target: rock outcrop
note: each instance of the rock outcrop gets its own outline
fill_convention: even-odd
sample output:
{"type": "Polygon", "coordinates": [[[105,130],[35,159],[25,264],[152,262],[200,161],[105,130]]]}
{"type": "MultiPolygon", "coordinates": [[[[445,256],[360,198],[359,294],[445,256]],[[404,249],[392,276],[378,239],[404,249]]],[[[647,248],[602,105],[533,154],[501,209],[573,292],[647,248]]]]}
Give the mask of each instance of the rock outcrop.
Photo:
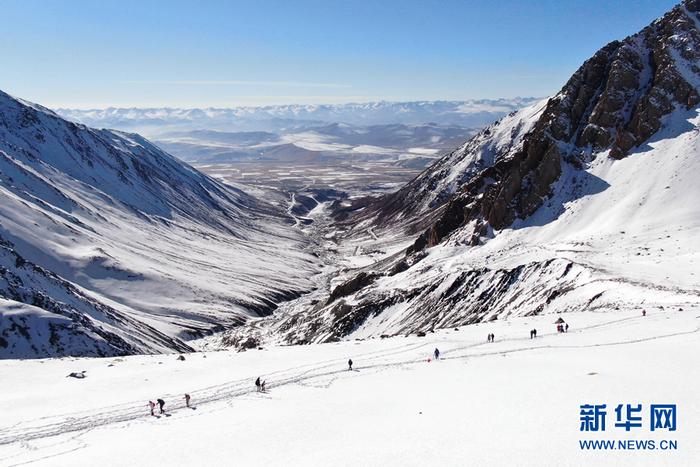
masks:
{"type": "Polygon", "coordinates": [[[476,245],[488,229],[501,230],[518,218],[525,219],[537,210],[550,193],[552,184],[559,178],[564,164],[580,167],[590,153],[608,150],[611,157],[622,158],[633,148],[643,143],[661,128],[663,118],[678,108],[690,109],[700,103],[698,84],[700,80],[700,0],[687,0],[635,35],[606,45],[580,67],[556,96],[550,99],[530,132],[524,137],[519,150],[497,157],[493,163],[468,179],[446,205],[441,215],[417,240],[410,252],[438,244],[459,227],[472,223],[474,232],[469,243],[476,245]]]}

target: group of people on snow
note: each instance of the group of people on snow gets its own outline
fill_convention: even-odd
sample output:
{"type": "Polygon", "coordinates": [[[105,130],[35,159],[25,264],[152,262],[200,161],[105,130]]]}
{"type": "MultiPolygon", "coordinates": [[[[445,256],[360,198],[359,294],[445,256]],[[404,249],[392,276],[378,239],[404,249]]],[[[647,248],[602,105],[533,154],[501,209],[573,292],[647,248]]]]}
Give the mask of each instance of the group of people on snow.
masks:
{"type": "MultiPolygon", "coordinates": [[[[155,417],[155,412],[156,402],[159,408],[160,414],[165,414],[165,401],[159,397],[154,404],[154,401],[149,401],[148,405],[150,409],[150,414],[155,417]]],[[[261,379],[260,377],[256,377],[255,384],[257,392],[266,392],[266,381],[261,379]]],[[[557,323],[557,331],[560,333],[568,333],[569,323],[557,323]]],[[[191,398],[190,394],[185,394],[184,397],[186,407],[191,408],[190,404],[191,398]]],[[[487,336],[487,342],[492,343],[495,341],[495,334],[489,333],[487,336]]],[[[435,348],[433,352],[434,359],[438,360],[441,354],[439,349],[435,348]]],[[[530,338],[532,339],[537,337],[537,329],[530,329],[530,338]]],[[[353,359],[348,359],[348,370],[352,372],[353,366],[353,359]]],[[[645,310],[642,315],[646,315],[645,310]]]]}
{"type": "MultiPolygon", "coordinates": [[[[158,405],[160,414],[165,414],[164,405],[165,407],[165,402],[162,398],[158,398],[155,403],[151,400],[149,400],[148,404],[150,411],[151,416],[155,416],[155,410],[156,404],[158,405]]],[[[192,397],[188,394],[184,394],[184,398],[186,407],[191,408],[190,403],[192,397]]]]}
{"type": "MultiPolygon", "coordinates": [[[[160,413],[160,414],[164,414],[165,412],[164,408],[165,402],[163,399],[159,398],[156,401],[159,407],[160,413]]],[[[156,403],[153,403],[155,402],[149,400],[148,407],[149,405],[151,416],[155,416],[155,409],[156,403]]]]}

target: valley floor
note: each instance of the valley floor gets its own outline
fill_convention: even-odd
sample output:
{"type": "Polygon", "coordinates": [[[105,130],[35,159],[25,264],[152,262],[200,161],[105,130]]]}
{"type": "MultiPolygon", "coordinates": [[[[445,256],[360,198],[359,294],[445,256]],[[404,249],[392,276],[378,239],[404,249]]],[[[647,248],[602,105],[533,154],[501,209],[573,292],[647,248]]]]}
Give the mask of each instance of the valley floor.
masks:
{"type": "Polygon", "coordinates": [[[264,349],[244,352],[224,351],[187,354],[182,362],[174,354],[104,359],[71,358],[25,361],[0,361],[0,465],[456,465],[697,465],[700,458],[700,403],[696,393],[700,377],[700,308],[680,310],[650,311],[645,318],[639,312],[575,313],[562,315],[571,326],[567,335],[554,332],[556,315],[514,319],[415,336],[264,349]],[[656,440],[657,450],[581,450],[579,440],[656,440]],[[608,404],[606,432],[580,432],[580,404],[608,404]],[[677,404],[677,431],[649,431],[650,404],[677,404]],[[643,404],[643,426],[627,432],[614,426],[616,404],[643,404]],[[166,399],[167,416],[149,416],[147,400],[166,399]],[[253,382],[258,375],[267,381],[267,393],[256,393],[253,382]],[[659,450],[661,440],[676,440],[677,450],[659,450]],[[86,379],[66,378],[67,373],[86,370],[86,379]],[[192,394],[193,409],[184,408],[183,393],[192,394]],[[428,361],[435,346],[444,356],[438,361],[428,361]],[[528,339],[531,328],[538,328],[540,338],[528,339]],[[485,343],[487,333],[495,333],[496,343],[485,343]],[[348,357],[356,363],[354,371],[346,370],[348,357]]]}

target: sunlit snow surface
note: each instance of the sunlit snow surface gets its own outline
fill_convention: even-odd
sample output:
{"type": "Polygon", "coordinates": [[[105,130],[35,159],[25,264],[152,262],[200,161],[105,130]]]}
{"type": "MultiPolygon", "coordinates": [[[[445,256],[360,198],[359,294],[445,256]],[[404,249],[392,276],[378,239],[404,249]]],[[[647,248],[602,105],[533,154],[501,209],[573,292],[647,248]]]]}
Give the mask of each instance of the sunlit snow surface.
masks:
{"type": "Polygon", "coordinates": [[[184,362],[171,355],[97,359],[66,359],[0,362],[3,389],[0,395],[0,465],[210,465],[370,465],[411,466],[514,465],[551,466],[574,465],[696,465],[700,457],[697,386],[700,381],[699,351],[700,307],[682,310],[648,310],[647,317],[635,312],[575,313],[563,316],[570,325],[568,334],[556,334],[553,315],[439,331],[422,338],[416,336],[287,347],[273,347],[239,353],[228,351],[187,354],[184,362]],[[678,404],[678,430],[650,432],[646,411],[643,426],[628,433],[614,426],[614,406],[624,404],[678,404]],[[581,452],[579,439],[670,439],[678,441],[678,451],[581,452]],[[607,430],[602,433],[580,433],[580,404],[608,404],[607,430]],[[159,397],[165,398],[168,416],[150,417],[146,403],[159,397]],[[258,375],[267,381],[267,394],[256,393],[253,382],[258,375]],[[428,361],[435,346],[442,350],[442,361],[428,361]],[[86,370],[86,379],[66,378],[67,373],[86,370]],[[184,408],[183,394],[188,392],[196,409],[184,408]],[[528,336],[530,328],[538,328],[540,337],[531,341],[528,336]],[[486,334],[493,332],[497,342],[486,344],[486,334]],[[347,371],[347,359],[352,357],[356,371],[347,371]]]}

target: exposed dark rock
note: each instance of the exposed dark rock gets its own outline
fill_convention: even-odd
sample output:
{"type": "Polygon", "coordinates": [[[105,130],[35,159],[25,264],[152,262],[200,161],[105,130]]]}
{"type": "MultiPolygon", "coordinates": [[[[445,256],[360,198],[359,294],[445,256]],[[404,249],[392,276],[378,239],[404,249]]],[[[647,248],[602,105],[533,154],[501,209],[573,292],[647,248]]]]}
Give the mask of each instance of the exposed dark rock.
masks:
{"type": "Polygon", "coordinates": [[[330,304],[339,298],[349,295],[373,283],[380,275],[378,274],[365,272],[363,271],[351,279],[339,285],[332,291],[326,304],[330,304]]]}
{"type": "Polygon", "coordinates": [[[402,260],[398,261],[389,271],[389,275],[392,276],[405,271],[409,269],[409,265],[407,261],[402,259],[402,260]]]}
{"type": "Polygon", "coordinates": [[[252,337],[250,337],[238,343],[240,348],[248,349],[252,349],[256,348],[260,345],[259,344],[258,340],[252,337]]]}

